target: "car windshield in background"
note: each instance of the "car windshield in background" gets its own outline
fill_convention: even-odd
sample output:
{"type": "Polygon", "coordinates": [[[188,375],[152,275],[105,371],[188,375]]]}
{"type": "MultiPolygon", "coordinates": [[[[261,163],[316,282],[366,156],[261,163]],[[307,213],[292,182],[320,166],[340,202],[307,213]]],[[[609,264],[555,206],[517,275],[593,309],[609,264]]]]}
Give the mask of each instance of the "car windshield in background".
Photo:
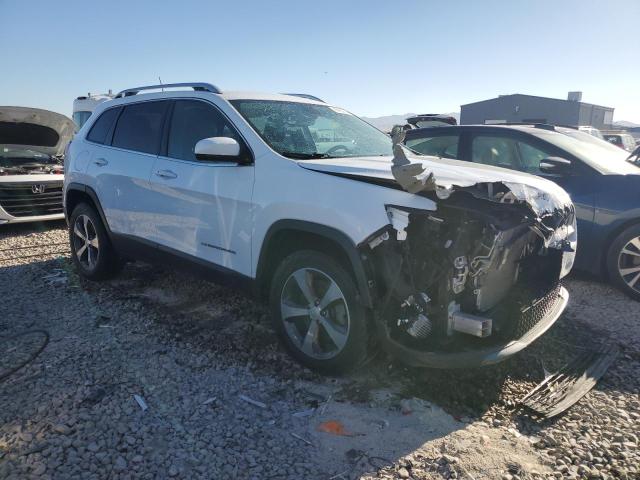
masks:
{"type": "Polygon", "coordinates": [[[0,145],[0,166],[9,167],[32,163],[48,163],[52,160],[50,156],[41,152],[29,149],[21,149],[4,145],[0,145]]]}
{"type": "Polygon", "coordinates": [[[558,147],[569,152],[600,172],[604,174],[640,174],[640,168],[632,163],[626,161],[629,154],[625,151],[593,136],[573,129],[563,129],[558,132],[545,132],[541,131],[536,133],[537,136],[558,147]]]}
{"type": "Polygon", "coordinates": [[[325,105],[310,104],[295,102],[264,100],[232,100],[232,104],[262,138],[276,151],[284,156],[297,159],[338,158],[361,156],[392,156],[392,142],[388,136],[357,117],[341,109],[325,105]]]}

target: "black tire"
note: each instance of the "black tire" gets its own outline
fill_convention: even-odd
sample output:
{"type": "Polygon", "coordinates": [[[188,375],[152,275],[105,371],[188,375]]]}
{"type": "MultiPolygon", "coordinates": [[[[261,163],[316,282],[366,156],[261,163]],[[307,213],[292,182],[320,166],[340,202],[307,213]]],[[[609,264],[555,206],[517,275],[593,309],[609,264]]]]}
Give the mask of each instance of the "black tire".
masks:
{"type": "Polygon", "coordinates": [[[636,268],[640,269],[640,240],[635,240],[640,238],[640,223],[629,227],[624,230],[614,239],[609,248],[606,261],[608,275],[611,282],[625,293],[636,300],[640,300],[640,270],[636,271],[636,268]],[[623,274],[625,271],[630,273],[623,274]]]}
{"type": "Polygon", "coordinates": [[[69,221],[69,238],[72,260],[79,274],[85,278],[95,281],[109,279],[116,275],[122,268],[123,262],[114,250],[104,225],[100,216],[93,206],[86,203],[80,203],[74,208],[69,221]],[[79,258],[78,252],[82,249],[82,239],[75,232],[76,225],[79,221],[81,228],[85,218],[89,219],[86,225],[89,231],[88,237],[97,238],[97,247],[86,246],[79,258]],[[92,263],[88,259],[88,254],[92,254],[92,263]]]}
{"type": "MultiPolygon", "coordinates": [[[[367,310],[357,301],[358,293],[356,284],[351,275],[332,258],[320,252],[308,250],[296,252],[285,258],[277,268],[272,279],[270,293],[271,318],[275,329],[285,347],[296,359],[309,368],[330,374],[342,374],[361,366],[367,359],[369,336],[367,321],[367,310]],[[294,341],[287,331],[281,309],[281,305],[287,281],[292,278],[294,273],[303,269],[310,269],[317,271],[331,279],[340,289],[342,296],[338,303],[345,302],[348,319],[348,330],[345,334],[346,340],[343,347],[331,358],[319,359],[306,354],[294,341]]],[[[306,321],[306,317],[298,317],[302,322],[306,321]]],[[[309,322],[314,321],[309,316],[309,322]]],[[[325,328],[324,335],[328,334],[325,328]]]]}

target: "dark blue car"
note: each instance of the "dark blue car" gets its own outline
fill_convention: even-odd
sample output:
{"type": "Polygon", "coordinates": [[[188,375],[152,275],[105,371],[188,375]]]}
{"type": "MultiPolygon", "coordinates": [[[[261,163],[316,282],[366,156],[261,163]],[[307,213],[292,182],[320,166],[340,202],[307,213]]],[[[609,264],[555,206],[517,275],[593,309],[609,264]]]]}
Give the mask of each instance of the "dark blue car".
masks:
{"type": "Polygon", "coordinates": [[[626,160],[629,153],[606,142],[576,129],[546,125],[471,125],[467,126],[420,128],[406,131],[405,144],[417,153],[486,164],[518,170],[542,176],[560,184],[570,195],[575,205],[578,219],[578,247],[575,268],[607,277],[621,289],[636,299],[640,299],[640,167],[626,160]]]}

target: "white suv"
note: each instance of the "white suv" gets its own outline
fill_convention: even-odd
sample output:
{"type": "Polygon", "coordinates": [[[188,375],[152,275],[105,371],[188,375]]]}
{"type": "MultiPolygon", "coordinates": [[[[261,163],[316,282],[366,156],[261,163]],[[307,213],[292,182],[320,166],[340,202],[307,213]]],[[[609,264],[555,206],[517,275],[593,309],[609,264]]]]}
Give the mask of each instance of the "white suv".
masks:
{"type": "Polygon", "coordinates": [[[568,296],[560,281],[571,268],[575,251],[575,211],[566,193],[554,183],[519,172],[432,157],[419,157],[354,115],[307,95],[222,92],[210,84],[194,83],[144,87],[126,90],[100,106],[71,142],[65,166],[65,207],[74,262],[81,276],[99,280],[115,274],[126,259],[145,259],[193,267],[225,282],[243,285],[270,302],[274,326],[289,351],[307,366],[330,372],[344,371],[362,363],[375,343],[412,365],[450,368],[494,363],[524,348],[548,329],[564,310],[568,296]]]}

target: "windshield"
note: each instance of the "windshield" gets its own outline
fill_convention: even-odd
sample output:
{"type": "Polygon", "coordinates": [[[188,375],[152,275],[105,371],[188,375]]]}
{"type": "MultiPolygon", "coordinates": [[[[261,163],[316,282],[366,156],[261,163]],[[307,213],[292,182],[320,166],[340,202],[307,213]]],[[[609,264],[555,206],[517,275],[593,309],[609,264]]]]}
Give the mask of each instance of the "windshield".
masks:
{"type": "Polygon", "coordinates": [[[9,167],[18,166],[26,164],[39,163],[48,163],[52,160],[50,156],[41,152],[29,149],[24,149],[12,147],[5,145],[0,145],[0,166],[5,167],[9,167]]]}
{"type": "Polygon", "coordinates": [[[264,100],[232,100],[232,104],[271,148],[284,156],[297,159],[336,158],[363,156],[392,156],[392,143],[389,137],[357,117],[341,109],[331,106],[282,101],[264,100]]]}
{"type": "Polygon", "coordinates": [[[633,164],[627,161],[628,153],[623,150],[593,136],[577,130],[566,128],[568,129],[557,129],[559,133],[555,132],[536,132],[539,137],[560,148],[567,151],[598,171],[604,174],[640,174],[640,168],[633,164]]]}

